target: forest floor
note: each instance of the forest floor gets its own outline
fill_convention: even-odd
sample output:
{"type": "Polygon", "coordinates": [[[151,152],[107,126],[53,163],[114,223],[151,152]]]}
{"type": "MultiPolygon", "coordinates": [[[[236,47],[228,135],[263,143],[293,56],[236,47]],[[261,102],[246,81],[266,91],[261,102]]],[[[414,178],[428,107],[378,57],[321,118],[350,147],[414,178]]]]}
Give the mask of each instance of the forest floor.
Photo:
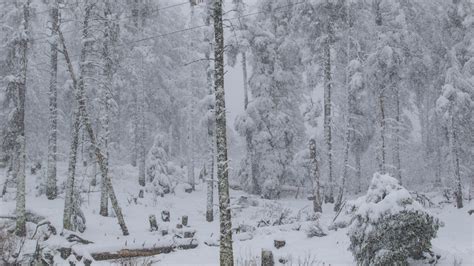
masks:
{"type": "MultiPolygon", "coordinates": [[[[83,199],[82,208],[87,220],[87,230],[79,236],[95,243],[87,245],[72,247],[79,253],[117,250],[125,248],[153,246],[161,236],[160,230],[166,228],[173,229],[184,214],[189,217],[189,227],[196,230],[195,237],[199,243],[196,249],[180,250],[143,259],[136,259],[127,262],[136,265],[146,262],[155,265],[218,265],[219,255],[219,247],[205,244],[216,244],[219,232],[217,205],[217,194],[215,194],[214,222],[206,222],[205,216],[206,198],[206,185],[198,184],[195,191],[191,193],[184,192],[184,186],[177,186],[174,192],[163,197],[155,196],[150,192],[145,193],[144,199],[136,197],[140,188],[137,183],[135,169],[130,167],[114,167],[110,174],[131,235],[123,237],[115,217],[103,217],[98,214],[100,195],[97,188],[85,186],[87,180],[79,178],[77,182],[83,185],[83,199]],[[156,215],[160,229],[151,233],[148,217],[152,214],[156,215]],[[164,209],[170,211],[171,221],[167,223],[161,221],[161,213],[164,209]]],[[[311,214],[311,200],[288,198],[280,200],[265,200],[250,196],[240,191],[231,190],[231,198],[233,227],[242,229],[240,233],[234,234],[234,258],[238,265],[259,265],[261,249],[272,250],[277,265],[355,265],[352,255],[348,250],[349,242],[346,229],[330,230],[326,229],[332,222],[335,215],[330,204],[324,205],[323,214],[320,218],[320,224],[327,236],[307,238],[304,228],[306,224],[305,217],[311,214]],[[286,245],[278,250],[274,246],[274,240],[286,240],[286,245]],[[280,259],[287,260],[286,264],[277,263],[280,259]]],[[[445,225],[439,230],[437,238],[432,241],[434,251],[442,256],[437,265],[474,265],[474,215],[470,216],[466,211],[474,208],[473,201],[466,207],[459,210],[448,204],[441,207],[430,208],[430,212],[440,219],[445,225]]],[[[27,175],[27,209],[46,217],[61,232],[64,200],[62,193],[56,200],[47,200],[45,195],[37,196],[39,175],[27,175]]],[[[14,191],[10,191],[0,202],[0,215],[14,215],[14,191]]],[[[59,169],[60,183],[64,182],[66,169],[64,164],[59,169]]],[[[126,260],[111,262],[101,262],[96,265],[123,264],[126,260]]],[[[0,169],[0,184],[3,184],[5,176],[4,169],[0,169]]]]}

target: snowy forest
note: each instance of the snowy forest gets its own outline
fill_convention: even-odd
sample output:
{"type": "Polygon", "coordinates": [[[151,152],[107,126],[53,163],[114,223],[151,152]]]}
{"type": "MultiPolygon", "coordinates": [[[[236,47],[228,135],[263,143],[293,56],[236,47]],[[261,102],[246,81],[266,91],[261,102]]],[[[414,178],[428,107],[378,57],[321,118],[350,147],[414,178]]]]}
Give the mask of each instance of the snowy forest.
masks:
{"type": "Polygon", "coordinates": [[[245,266],[304,265],[474,265],[474,1],[465,0],[0,0],[0,265],[240,265],[245,266]]]}

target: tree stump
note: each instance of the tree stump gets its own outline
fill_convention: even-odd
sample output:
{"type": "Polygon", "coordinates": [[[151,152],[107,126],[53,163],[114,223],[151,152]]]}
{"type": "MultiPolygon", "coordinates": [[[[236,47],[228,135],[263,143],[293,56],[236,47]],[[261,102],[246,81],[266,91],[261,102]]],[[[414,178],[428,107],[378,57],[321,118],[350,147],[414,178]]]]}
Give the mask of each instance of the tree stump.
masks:
{"type": "Polygon", "coordinates": [[[261,258],[261,265],[264,266],[274,266],[274,264],[273,253],[271,251],[262,249],[261,258]]]}
{"type": "Polygon", "coordinates": [[[182,215],[181,223],[183,226],[187,226],[188,224],[188,216],[184,215],[183,217],[182,215]]]}
{"type": "Polygon", "coordinates": [[[140,189],[139,194],[139,198],[144,198],[144,193],[143,189],[140,189]]]}
{"type": "Polygon", "coordinates": [[[157,219],[156,221],[156,216],[152,214],[152,215],[149,216],[150,230],[151,231],[156,231],[158,230],[157,219]]]}
{"type": "Polygon", "coordinates": [[[192,193],[193,189],[191,188],[185,188],[185,192],[188,193],[192,193]]]}
{"type": "Polygon", "coordinates": [[[169,222],[170,220],[170,212],[168,211],[162,211],[161,213],[161,217],[163,222],[169,222]]]}
{"type": "Polygon", "coordinates": [[[168,235],[168,230],[166,229],[165,229],[161,230],[162,237],[163,236],[164,236],[168,235]]]}
{"type": "Polygon", "coordinates": [[[183,235],[184,238],[193,238],[195,233],[195,231],[185,231],[183,235]]]}
{"type": "Polygon", "coordinates": [[[183,225],[181,224],[177,224],[176,227],[178,229],[182,229],[183,227],[183,225]]]}
{"type": "Polygon", "coordinates": [[[274,240],[274,244],[275,248],[279,249],[280,248],[284,247],[286,245],[286,241],[284,240],[274,240]]]}
{"type": "Polygon", "coordinates": [[[71,255],[72,251],[72,249],[70,248],[62,247],[58,249],[58,250],[60,254],[61,258],[65,260],[66,259],[71,255]]]}

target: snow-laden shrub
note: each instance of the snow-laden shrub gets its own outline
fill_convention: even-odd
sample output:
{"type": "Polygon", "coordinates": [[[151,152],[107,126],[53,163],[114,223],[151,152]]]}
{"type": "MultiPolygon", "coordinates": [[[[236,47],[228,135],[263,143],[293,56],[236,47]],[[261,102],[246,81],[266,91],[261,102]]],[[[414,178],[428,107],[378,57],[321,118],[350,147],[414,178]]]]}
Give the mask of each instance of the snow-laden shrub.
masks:
{"type": "Polygon", "coordinates": [[[281,187],[279,182],[277,178],[272,177],[268,177],[263,184],[262,193],[262,197],[265,199],[274,199],[279,198],[281,191],[281,187]]]}
{"type": "Polygon", "coordinates": [[[359,265],[406,265],[409,258],[417,260],[423,258],[425,253],[429,252],[431,239],[435,237],[440,224],[438,220],[425,211],[421,205],[413,199],[410,193],[399,184],[397,180],[389,176],[376,173],[373,178],[367,194],[350,203],[354,216],[348,233],[351,243],[349,248],[359,265]]]}
{"type": "Polygon", "coordinates": [[[311,238],[314,237],[322,237],[327,235],[326,231],[323,228],[320,224],[319,221],[312,221],[306,226],[304,231],[305,231],[307,237],[311,238]]]}
{"type": "Polygon", "coordinates": [[[298,211],[298,214],[296,215],[296,219],[301,222],[314,221],[316,221],[320,219],[321,215],[321,213],[317,212],[315,212],[310,208],[308,206],[298,211]]]}
{"type": "Polygon", "coordinates": [[[147,168],[146,172],[148,180],[152,183],[153,187],[153,191],[155,195],[161,195],[170,193],[174,186],[177,180],[182,174],[177,166],[172,162],[171,162],[166,149],[166,141],[164,136],[158,133],[155,137],[153,145],[150,150],[147,157],[147,168]]]}
{"type": "Polygon", "coordinates": [[[290,224],[296,222],[296,218],[292,212],[290,208],[285,208],[280,204],[276,202],[268,201],[264,201],[259,207],[254,209],[255,213],[251,216],[252,220],[257,220],[257,227],[278,226],[286,224],[290,224]]]}

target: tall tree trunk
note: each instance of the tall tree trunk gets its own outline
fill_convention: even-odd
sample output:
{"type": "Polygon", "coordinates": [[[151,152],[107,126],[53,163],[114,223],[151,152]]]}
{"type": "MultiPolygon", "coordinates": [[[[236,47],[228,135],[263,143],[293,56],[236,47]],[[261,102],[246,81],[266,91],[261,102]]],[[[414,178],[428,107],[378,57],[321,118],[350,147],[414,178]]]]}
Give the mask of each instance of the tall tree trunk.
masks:
{"type": "MultiPolygon", "coordinates": [[[[213,211],[214,193],[214,160],[215,156],[213,147],[212,149],[211,147],[210,166],[208,175],[207,186],[207,195],[206,216],[206,221],[211,223],[214,219],[213,211]]],[[[211,139],[212,144],[215,144],[214,139],[211,139]]]]}
{"type": "Polygon", "coordinates": [[[187,143],[187,150],[186,161],[187,169],[188,183],[191,187],[194,192],[195,189],[195,176],[194,167],[195,169],[194,160],[194,132],[193,119],[194,121],[193,114],[194,111],[192,107],[188,115],[188,122],[187,143]]]}
{"type": "MultiPolygon", "coordinates": [[[[145,137],[145,112],[144,108],[145,102],[144,87],[143,85],[141,91],[139,91],[137,96],[138,112],[137,131],[136,133],[138,137],[138,154],[137,152],[138,160],[138,180],[140,186],[144,187],[146,183],[146,160],[145,137]]],[[[143,55],[142,57],[142,69],[143,67],[143,55]]],[[[141,78],[144,79],[144,77],[141,78]]]]}
{"type": "Polygon", "coordinates": [[[384,99],[384,95],[383,91],[381,91],[378,97],[379,117],[379,128],[380,126],[379,133],[379,157],[379,172],[383,174],[387,173],[386,172],[386,146],[385,139],[386,125],[385,112],[384,99]]]}
{"type": "MultiPolygon", "coordinates": [[[[206,221],[211,223],[214,219],[213,211],[214,199],[214,172],[215,152],[215,148],[216,142],[214,134],[215,130],[215,122],[208,121],[207,126],[208,124],[209,151],[210,156],[209,161],[209,171],[207,183],[207,194],[206,217],[206,221]]],[[[214,94],[213,85],[213,68],[211,64],[211,55],[213,44],[211,40],[211,35],[206,34],[204,41],[208,44],[208,48],[205,54],[207,64],[206,66],[206,70],[207,84],[210,97],[214,94]]],[[[210,27],[212,14],[210,12],[210,6],[207,6],[208,10],[206,11],[208,12],[205,20],[206,26],[210,27]]],[[[212,113],[214,110],[214,103],[208,105],[208,112],[212,113]]]]}
{"type": "Polygon", "coordinates": [[[394,155],[394,162],[396,174],[395,174],[397,179],[399,180],[400,184],[402,184],[402,171],[401,167],[400,148],[400,143],[401,135],[400,137],[401,132],[400,128],[402,124],[401,122],[400,103],[400,96],[399,91],[400,90],[396,89],[395,94],[395,124],[396,122],[395,129],[395,134],[394,155]]]}
{"type": "Polygon", "coordinates": [[[25,112],[26,90],[27,66],[28,61],[27,56],[29,28],[28,29],[29,24],[30,0],[26,0],[23,6],[23,33],[19,44],[20,48],[19,69],[19,79],[17,83],[18,103],[18,113],[17,130],[18,161],[17,186],[16,209],[16,235],[21,236],[26,236],[26,219],[25,200],[26,174],[25,170],[26,164],[26,149],[25,126],[25,112]]]}
{"type": "Polygon", "coordinates": [[[224,37],[222,13],[222,0],[214,0],[214,23],[215,45],[215,97],[216,101],[215,105],[216,125],[217,163],[218,190],[219,196],[220,226],[220,265],[233,266],[232,228],[230,204],[228,173],[227,139],[226,136],[226,115],[225,102],[224,79],[224,37]]]}
{"type": "MultiPolygon", "coordinates": [[[[247,131],[245,135],[246,147],[248,160],[249,164],[248,166],[249,170],[247,171],[250,175],[250,179],[252,183],[252,188],[251,193],[257,195],[261,194],[261,189],[256,176],[255,171],[256,166],[254,160],[253,161],[254,148],[252,144],[252,136],[251,132],[247,131]]],[[[247,61],[246,52],[241,52],[242,60],[243,81],[244,87],[244,110],[247,110],[248,105],[249,101],[248,90],[248,84],[247,61]]],[[[243,16],[240,13],[239,16],[243,16]]]]}
{"type": "MultiPolygon", "coordinates": [[[[435,145],[435,157],[434,161],[435,175],[435,187],[441,187],[442,185],[441,174],[442,176],[442,156],[441,145],[437,144],[439,145],[435,145]]],[[[438,140],[442,139],[440,134],[441,128],[440,129],[441,126],[439,121],[439,117],[435,114],[434,121],[435,135],[438,140]]]]}
{"type": "Polygon", "coordinates": [[[57,158],[57,63],[58,55],[57,30],[59,26],[59,17],[58,0],[56,0],[52,3],[51,14],[51,32],[52,38],[50,46],[51,58],[50,84],[49,85],[49,118],[50,126],[49,130],[48,147],[47,174],[46,194],[48,199],[52,200],[57,197],[57,172],[56,168],[57,158]]]}
{"type": "Polygon", "coordinates": [[[328,36],[324,44],[324,132],[327,149],[328,180],[328,194],[325,199],[326,202],[333,203],[334,201],[333,191],[334,187],[333,180],[332,138],[332,102],[331,98],[332,88],[331,65],[331,45],[332,31],[330,21],[327,26],[327,32],[328,36]]]}
{"type": "Polygon", "coordinates": [[[133,109],[132,116],[133,136],[130,161],[130,162],[133,167],[137,167],[138,149],[138,99],[137,95],[134,95],[133,100],[133,109]]]}
{"type": "Polygon", "coordinates": [[[59,37],[63,50],[63,54],[66,60],[68,70],[73,81],[74,90],[76,91],[76,100],[79,106],[79,111],[82,118],[82,122],[89,136],[91,144],[94,148],[95,154],[100,168],[101,174],[107,176],[106,180],[107,186],[108,195],[111,201],[112,206],[117,218],[119,224],[121,228],[123,235],[128,235],[129,233],[125,223],[121,209],[119,205],[110,179],[107,175],[107,167],[102,153],[100,148],[97,143],[92,126],[90,122],[86,106],[85,99],[85,94],[83,86],[78,86],[78,84],[74,71],[66,46],[64,37],[59,29],[58,32],[59,37]]]}
{"type": "Polygon", "coordinates": [[[109,103],[111,99],[111,92],[113,84],[112,62],[110,48],[111,42],[112,26],[109,20],[111,16],[110,4],[107,0],[105,3],[104,15],[105,19],[102,58],[103,56],[104,65],[103,76],[105,80],[101,83],[102,103],[102,113],[101,120],[102,132],[100,141],[101,143],[102,151],[105,151],[104,157],[106,166],[106,173],[101,178],[101,184],[100,215],[104,216],[108,216],[108,199],[107,184],[106,180],[108,175],[109,167],[109,149],[108,145],[110,136],[110,118],[109,103]]]}
{"type": "Polygon", "coordinates": [[[455,119],[452,114],[451,116],[450,141],[450,146],[451,158],[453,166],[454,176],[455,191],[454,195],[455,195],[456,204],[457,208],[463,208],[462,189],[462,184],[460,171],[459,154],[457,135],[457,129],[455,119]]]}
{"type": "MultiPolygon", "coordinates": [[[[63,216],[63,228],[69,230],[73,231],[74,229],[71,219],[74,211],[74,195],[75,175],[77,160],[77,152],[79,141],[80,119],[80,114],[79,107],[76,108],[78,109],[74,111],[74,122],[72,128],[72,135],[70,152],[69,156],[68,175],[66,182],[65,200],[63,216]]],[[[78,93],[77,91],[74,93],[78,93]]]]}
{"type": "Polygon", "coordinates": [[[469,195],[468,197],[469,201],[473,200],[474,198],[474,174],[472,170],[471,171],[470,178],[470,182],[469,195]]]}
{"type": "MultiPolygon", "coordinates": [[[[74,112],[74,122],[72,132],[71,148],[69,157],[68,176],[66,183],[66,191],[63,218],[63,228],[70,230],[75,230],[71,220],[74,213],[75,180],[75,176],[77,160],[77,153],[79,142],[79,134],[82,111],[81,112],[81,107],[78,102],[77,111],[74,112]]],[[[90,45],[88,41],[83,41],[80,54],[80,72],[79,81],[73,78],[74,93],[79,97],[79,93],[78,87],[84,87],[85,71],[85,63],[88,49],[90,45]]],[[[89,21],[93,5],[87,4],[83,21],[82,38],[83,40],[87,40],[89,35],[88,32],[89,21]]],[[[58,25],[57,32],[63,48],[63,55],[67,54],[66,48],[58,25]]]]}
{"type": "Polygon", "coordinates": [[[313,211],[316,212],[322,212],[322,205],[320,191],[320,175],[318,162],[317,157],[316,142],[314,139],[310,139],[309,143],[310,159],[310,175],[313,181],[313,211]]]}
{"type": "Polygon", "coordinates": [[[249,101],[248,92],[248,78],[247,67],[247,63],[246,52],[243,52],[241,53],[242,57],[242,68],[243,74],[244,92],[244,110],[247,110],[248,105],[249,101]]]}
{"type": "Polygon", "coordinates": [[[362,153],[360,147],[358,147],[356,148],[355,157],[356,175],[356,179],[357,184],[356,191],[357,193],[361,193],[362,191],[361,185],[362,177],[361,161],[361,157],[362,153]]]}
{"type": "Polygon", "coordinates": [[[342,200],[344,196],[345,187],[348,173],[349,163],[349,159],[350,137],[350,133],[351,135],[350,129],[352,122],[351,124],[350,119],[349,117],[346,127],[346,134],[344,142],[345,142],[344,151],[343,167],[343,171],[341,179],[341,183],[339,189],[338,195],[334,207],[334,211],[337,211],[336,212],[340,210],[342,204],[342,200]]]}

